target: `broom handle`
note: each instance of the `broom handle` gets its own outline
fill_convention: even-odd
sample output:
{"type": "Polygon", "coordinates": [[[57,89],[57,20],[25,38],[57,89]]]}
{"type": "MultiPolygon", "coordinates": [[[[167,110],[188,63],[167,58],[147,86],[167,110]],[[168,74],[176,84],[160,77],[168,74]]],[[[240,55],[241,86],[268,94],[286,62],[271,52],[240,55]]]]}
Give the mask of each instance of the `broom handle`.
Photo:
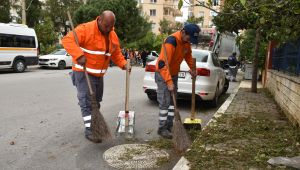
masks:
{"type": "MultiPolygon", "coordinates": [[[[75,40],[76,43],[79,48],[79,43],[77,35],[75,31],[71,16],[69,11],[67,11],[67,14],[71,25],[71,29],[72,29],[75,40]]],[[[90,80],[88,74],[86,70],[86,66],[84,64],[84,69],[85,75],[87,82],[90,94],[92,95],[94,94],[92,88],[90,80]]]]}
{"type": "Polygon", "coordinates": [[[130,64],[130,59],[127,59],[127,63],[126,66],[127,64],[126,71],[126,88],[125,103],[125,112],[128,112],[129,110],[129,89],[130,83],[129,79],[130,80],[129,76],[130,76],[129,70],[130,64]]]}
{"type": "MultiPolygon", "coordinates": [[[[191,111],[191,118],[192,120],[195,119],[195,86],[196,76],[193,76],[192,79],[192,96],[191,111]]],[[[195,74],[196,70],[196,60],[197,59],[193,58],[193,65],[192,70],[195,74]]]]}
{"type": "MultiPolygon", "coordinates": [[[[171,90],[171,95],[173,100],[174,108],[175,112],[174,110],[175,116],[175,120],[180,120],[181,122],[181,119],[177,108],[177,104],[175,96],[175,94],[174,89],[172,92],[171,90]]],[[[163,41],[163,48],[165,61],[167,68],[169,71],[170,77],[171,75],[169,67],[168,58],[165,45],[163,41]]]]}

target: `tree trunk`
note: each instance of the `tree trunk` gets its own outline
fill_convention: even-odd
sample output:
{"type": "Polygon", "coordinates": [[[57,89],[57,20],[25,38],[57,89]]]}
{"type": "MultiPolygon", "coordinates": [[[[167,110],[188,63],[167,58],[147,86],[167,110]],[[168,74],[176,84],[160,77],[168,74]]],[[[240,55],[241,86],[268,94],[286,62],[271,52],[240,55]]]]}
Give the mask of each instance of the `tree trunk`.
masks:
{"type": "Polygon", "coordinates": [[[253,62],[253,68],[252,77],[252,81],[251,92],[256,93],[257,93],[257,79],[258,67],[258,63],[260,42],[260,28],[259,28],[257,29],[256,30],[255,47],[253,62]]]}

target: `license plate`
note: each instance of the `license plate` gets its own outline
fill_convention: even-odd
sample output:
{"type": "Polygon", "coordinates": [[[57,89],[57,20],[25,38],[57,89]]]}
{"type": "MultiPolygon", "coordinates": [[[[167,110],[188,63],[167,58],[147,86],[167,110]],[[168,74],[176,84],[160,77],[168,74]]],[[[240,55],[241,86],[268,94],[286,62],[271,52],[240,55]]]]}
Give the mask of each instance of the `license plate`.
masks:
{"type": "Polygon", "coordinates": [[[179,72],[178,75],[179,78],[185,78],[186,74],[185,72],[179,72]]]}

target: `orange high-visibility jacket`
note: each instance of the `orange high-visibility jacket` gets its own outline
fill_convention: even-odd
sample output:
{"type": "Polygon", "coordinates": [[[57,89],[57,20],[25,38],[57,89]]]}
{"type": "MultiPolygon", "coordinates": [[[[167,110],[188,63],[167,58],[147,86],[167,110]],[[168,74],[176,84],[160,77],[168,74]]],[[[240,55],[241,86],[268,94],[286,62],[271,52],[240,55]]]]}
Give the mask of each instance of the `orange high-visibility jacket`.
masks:
{"type": "Polygon", "coordinates": [[[121,52],[120,47],[119,40],[114,30],[109,33],[109,47],[110,48],[106,47],[106,42],[103,34],[99,31],[97,22],[98,18],[96,20],[86,23],[77,26],[75,30],[78,38],[79,44],[79,48],[77,45],[74,36],[73,32],[70,32],[63,38],[62,43],[67,52],[71,55],[73,59],[72,58],[73,64],[72,69],[76,71],[83,71],[83,67],[76,62],[78,58],[83,55],[87,58],[86,67],[87,72],[92,75],[99,77],[104,75],[109,65],[111,59],[117,65],[122,69],[127,62],[121,52]]]}
{"type": "MultiPolygon", "coordinates": [[[[167,84],[168,85],[173,84],[172,78],[170,77],[175,76],[176,76],[180,70],[180,65],[184,58],[190,68],[192,68],[193,64],[191,49],[191,47],[190,43],[186,43],[182,42],[181,37],[181,33],[182,32],[178,31],[171,35],[176,43],[169,43],[165,41],[164,45],[166,50],[168,63],[170,71],[164,63],[165,61],[164,53],[163,49],[164,50],[163,46],[162,46],[160,54],[156,64],[156,71],[158,71],[161,75],[167,84]],[[176,47],[173,45],[176,44],[176,47]],[[163,64],[160,66],[158,65],[163,64]]],[[[167,39],[170,38],[169,36],[167,39]]]]}

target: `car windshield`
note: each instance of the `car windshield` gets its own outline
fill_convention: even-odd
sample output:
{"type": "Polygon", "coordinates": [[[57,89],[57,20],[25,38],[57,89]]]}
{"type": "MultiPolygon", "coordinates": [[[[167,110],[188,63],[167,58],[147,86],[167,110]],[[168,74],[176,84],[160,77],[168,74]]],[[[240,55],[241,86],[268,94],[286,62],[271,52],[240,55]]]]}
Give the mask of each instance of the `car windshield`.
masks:
{"type": "Polygon", "coordinates": [[[63,49],[59,49],[61,50],[57,50],[51,53],[53,55],[65,55],[66,53],[67,52],[63,49]]]}
{"type": "Polygon", "coordinates": [[[209,53],[208,53],[204,51],[198,51],[194,50],[192,52],[192,56],[197,59],[195,60],[198,62],[207,62],[208,56],[209,53]]]}

